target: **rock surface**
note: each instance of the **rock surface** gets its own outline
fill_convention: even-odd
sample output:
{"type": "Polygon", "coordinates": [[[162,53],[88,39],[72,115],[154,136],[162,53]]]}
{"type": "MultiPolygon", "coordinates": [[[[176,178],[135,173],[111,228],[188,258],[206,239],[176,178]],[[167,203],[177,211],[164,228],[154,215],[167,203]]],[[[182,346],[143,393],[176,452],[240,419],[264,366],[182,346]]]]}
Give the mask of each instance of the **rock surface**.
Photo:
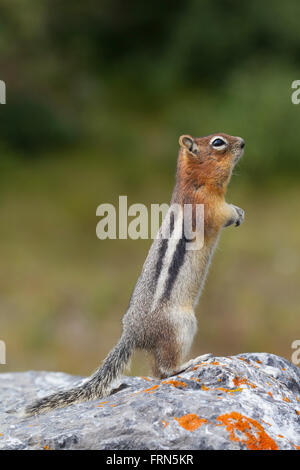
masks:
{"type": "Polygon", "coordinates": [[[109,449],[114,450],[137,449],[185,449],[300,449],[300,369],[284,359],[274,355],[263,353],[249,353],[230,357],[210,357],[206,360],[196,361],[194,367],[178,376],[162,381],[144,377],[124,377],[121,382],[127,386],[108,398],[76,405],[31,418],[21,419],[14,413],[6,413],[11,408],[20,409],[35,398],[44,396],[61,388],[67,388],[80,382],[80,378],[61,373],[41,372],[9,373],[0,374],[0,449],[109,449]]]}

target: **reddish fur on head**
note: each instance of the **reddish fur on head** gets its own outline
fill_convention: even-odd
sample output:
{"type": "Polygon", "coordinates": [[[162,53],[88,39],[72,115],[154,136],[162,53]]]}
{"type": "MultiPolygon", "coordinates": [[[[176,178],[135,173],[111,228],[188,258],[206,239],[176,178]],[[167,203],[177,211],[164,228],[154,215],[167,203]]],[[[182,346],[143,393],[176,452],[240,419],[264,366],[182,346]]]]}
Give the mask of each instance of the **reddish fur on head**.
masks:
{"type": "Polygon", "coordinates": [[[172,200],[172,203],[188,204],[205,204],[205,227],[211,229],[218,229],[222,219],[221,214],[218,218],[218,208],[221,207],[232,172],[233,168],[243,153],[244,141],[240,137],[236,137],[221,133],[217,133],[203,137],[192,137],[189,135],[182,135],[179,140],[180,148],[177,167],[176,185],[172,200]],[[213,141],[220,136],[226,143],[226,146],[219,148],[214,148],[213,141]]]}

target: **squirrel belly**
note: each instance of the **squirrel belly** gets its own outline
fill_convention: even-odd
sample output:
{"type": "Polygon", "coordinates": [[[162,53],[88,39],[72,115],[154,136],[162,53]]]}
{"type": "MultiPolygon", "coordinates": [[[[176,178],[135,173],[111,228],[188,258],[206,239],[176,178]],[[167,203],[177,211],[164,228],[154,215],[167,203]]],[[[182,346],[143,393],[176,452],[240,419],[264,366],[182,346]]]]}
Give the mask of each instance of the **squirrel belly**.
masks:
{"type": "Polygon", "coordinates": [[[171,208],[164,220],[157,236],[152,244],[132,294],[128,308],[123,318],[123,333],[118,343],[107,356],[102,365],[83,385],[64,391],[58,392],[29,404],[22,412],[22,416],[29,416],[73,404],[104,397],[110,394],[115,380],[119,378],[135,350],[140,349],[148,351],[152,358],[153,375],[162,378],[173,375],[185,369],[189,364],[182,364],[190,349],[197,327],[194,311],[202,291],[212,257],[222,228],[232,225],[240,225],[244,218],[244,210],[225,202],[225,194],[234,166],[243,153],[244,143],[243,139],[221,133],[199,138],[184,135],[179,138],[180,148],[177,165],[176,182],[171,202],[171,208]],[[200,249],[189,250],[183,229],[186,217],[184,207],[187,203],[193,208],[190,223],[195,226],[195,208],[197,204],[204,204],[204,219],[203,244],[200,249]],[[174,204],[179,208],[175,213],[171,212],[174,204]]]}

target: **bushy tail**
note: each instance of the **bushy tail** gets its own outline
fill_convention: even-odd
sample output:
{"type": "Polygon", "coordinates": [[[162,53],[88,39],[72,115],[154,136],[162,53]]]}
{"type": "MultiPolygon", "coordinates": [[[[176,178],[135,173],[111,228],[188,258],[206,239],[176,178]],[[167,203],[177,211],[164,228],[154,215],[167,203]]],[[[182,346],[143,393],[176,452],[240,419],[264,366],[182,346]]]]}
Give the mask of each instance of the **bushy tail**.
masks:
{"type": "Polygon", "coordinates": [[[122,372],[129,361],[134,349],[134,344],[130,338],[123,334],[117,344],[104,361],[102,366],[91,376],[89,380],[82,385],[71,389],[53,394],[36,401],[26,407],[22,413],[22,416],[29,416],[45,412],[52,409],[65,407],[72,404],[91,400],[106,396],[110,393],[112,383],[122,372]]]}

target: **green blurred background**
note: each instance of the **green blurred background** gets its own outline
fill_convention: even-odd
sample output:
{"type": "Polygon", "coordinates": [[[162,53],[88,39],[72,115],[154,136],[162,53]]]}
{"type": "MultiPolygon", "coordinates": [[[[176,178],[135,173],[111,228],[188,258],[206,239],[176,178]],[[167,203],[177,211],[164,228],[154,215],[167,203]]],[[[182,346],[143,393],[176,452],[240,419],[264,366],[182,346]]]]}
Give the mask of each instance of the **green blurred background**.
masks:
{"type": "MultiPolygon", "coordinates": [[[[35,369],[56,370],[85,375],[94,370],[118,339],[121,331],[121,321],[151,241],[114,240],[100,241],[96,236],[96,207],[103,202],[117,204],[119,195],[128,195],[128,203],[168,203],[173,188],[179,135],[185,133],[199,136],[218,131],[241,136],[246,140],[246,153],[233,176],[227,199],[245,209],[246,221],[239,229],[230,228],[223,232],[198,309],[199,330],[191,352],[193,356],[207,352],[222,355],[251,351],[265,351],[291,358],[291,342],[299,338],[300,273],[299,268],[300,238],[299,203],[300,152],[299,147],[300,107],[291,103],[291,83],[300,77],[299,0],[241,1],[234,0],[130,1],[2,0],[0,7],[0,77],[7,85],[7,105],[0,105],[0,337],[7,345],[7,365],[1,367],[1,372],[35,369]]],[[[130,373],[146,375],[149,371],[143,355],[137,354],[130,373]]]]}

